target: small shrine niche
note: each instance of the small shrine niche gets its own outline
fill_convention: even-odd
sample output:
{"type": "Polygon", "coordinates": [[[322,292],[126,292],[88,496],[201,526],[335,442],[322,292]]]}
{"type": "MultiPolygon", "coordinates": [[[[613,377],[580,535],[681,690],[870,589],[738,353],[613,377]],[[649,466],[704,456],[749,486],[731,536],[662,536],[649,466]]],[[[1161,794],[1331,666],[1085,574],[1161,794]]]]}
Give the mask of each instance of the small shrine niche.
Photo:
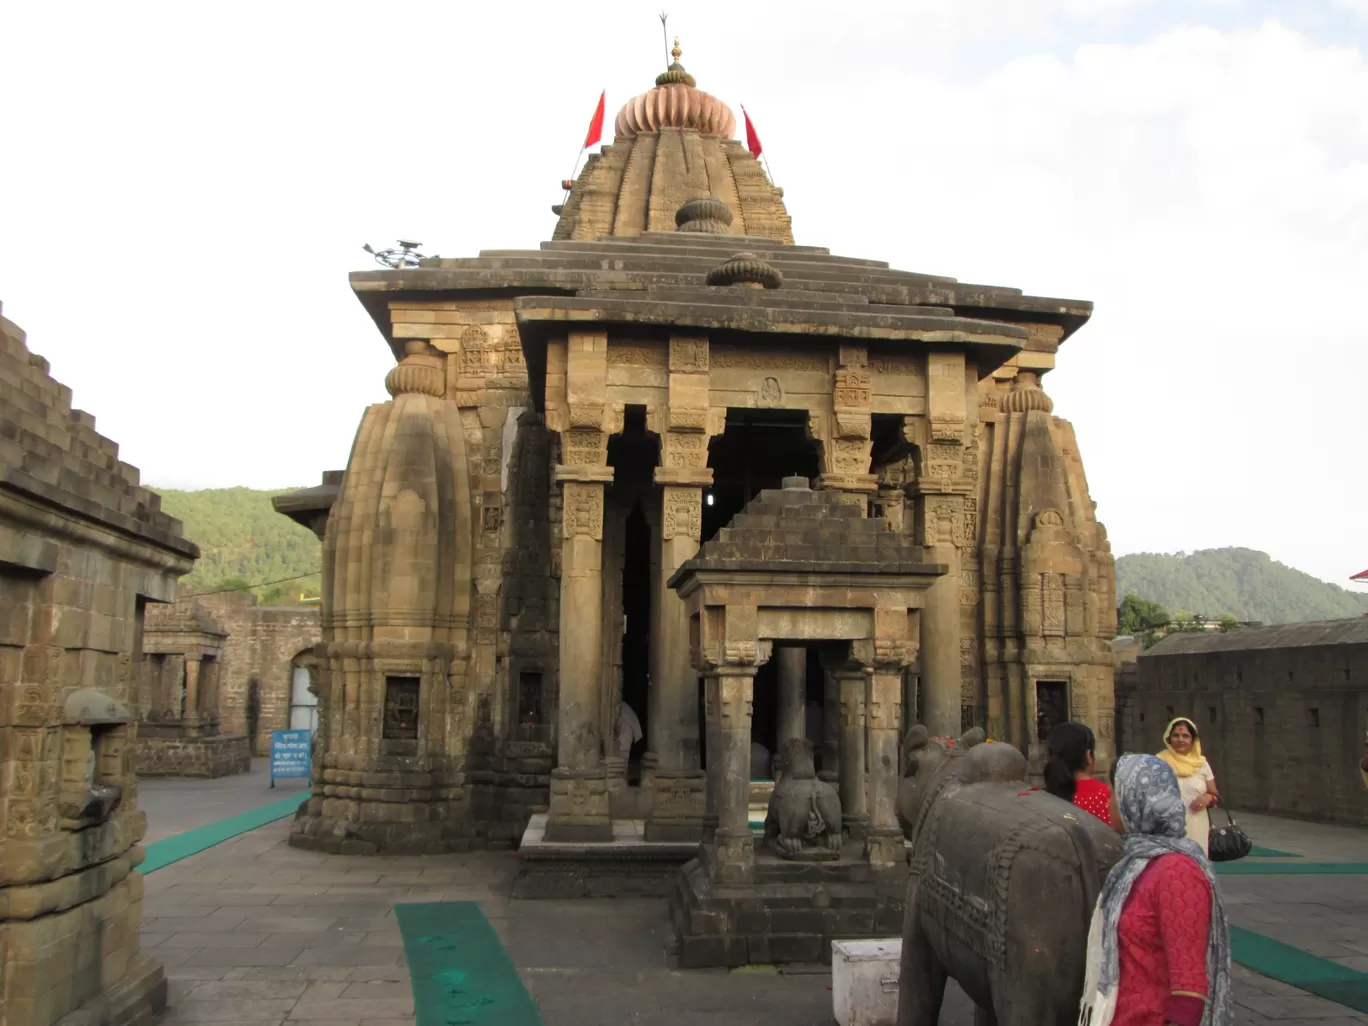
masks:
{"type": "Polygon", "coordinates": [[[106,822],[122,801],[125,772],[124,757],[128,736],[128,725],[134,721],[132,713],[119,702],[96,689],[80,689],[67,698],[63,711],[61,763],[61,781],[58,800],[59,823],[63,829],[75,831],[106,822]]]}
{"type": "Polygon", "coordinates": [[[388,741],[418,741],[420,678],[416,676],[387,676],[386,683],[382,739],[388,741]]]}

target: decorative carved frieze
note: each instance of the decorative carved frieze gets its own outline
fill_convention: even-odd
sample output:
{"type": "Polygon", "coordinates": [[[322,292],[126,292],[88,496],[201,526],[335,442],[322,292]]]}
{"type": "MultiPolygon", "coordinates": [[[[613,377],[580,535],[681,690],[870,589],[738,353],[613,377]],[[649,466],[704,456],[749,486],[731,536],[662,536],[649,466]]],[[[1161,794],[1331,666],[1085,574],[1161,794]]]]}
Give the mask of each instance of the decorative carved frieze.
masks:
{"type": "Polygon", "coordinates": [[[664,370],[668,364],[668,349],[665,345],[631,344],[610,342],[607,354],[607,364],[614,366],[637,366],[664,370]]]}
{"type": "Polygon", "coordinates": [[[713,369],[730,369],[823,372],[830,371],[829,357],[821,353],[772,352],[767,350],[742,348],[714,344],[710,346],[709,361],[713,369]]]}
{"type": "Polygon", "coordinates": [[[684,408],[673,404],[669,409],[668,423],[670,431],[703,432],[707,431],[709,412],[707,408],[684,408]]]}

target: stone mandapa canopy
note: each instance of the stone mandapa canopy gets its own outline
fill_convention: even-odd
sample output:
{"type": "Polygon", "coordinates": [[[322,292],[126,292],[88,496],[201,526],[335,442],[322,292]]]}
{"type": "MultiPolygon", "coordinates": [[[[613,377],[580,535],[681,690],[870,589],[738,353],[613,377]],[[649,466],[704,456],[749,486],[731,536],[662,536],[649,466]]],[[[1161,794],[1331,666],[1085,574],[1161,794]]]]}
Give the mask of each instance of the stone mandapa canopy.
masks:
{"type": "Polygon", "coordinates": [[[888,531],[881,519],[864,517],[859,507],[843,503],[830,493],[811,490],[805,477],[785,477],[782,489],[764,490],[672,575],[667,585],[673,588],[701,571],[754,571],[772,573],[887,575],[892,574],[945,574],[945,566],[927,562],[924,551],[911,534],[888,531]]]}

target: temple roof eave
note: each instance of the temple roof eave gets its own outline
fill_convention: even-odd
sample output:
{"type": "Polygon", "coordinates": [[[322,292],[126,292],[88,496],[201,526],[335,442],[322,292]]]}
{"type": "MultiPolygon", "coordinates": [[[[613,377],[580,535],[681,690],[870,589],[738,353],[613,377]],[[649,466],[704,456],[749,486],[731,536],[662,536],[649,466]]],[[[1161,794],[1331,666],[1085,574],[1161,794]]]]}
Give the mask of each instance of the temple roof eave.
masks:
{"type": "MultiPolygon", "coordinates": [[[[856,563],[791,561],[768,559],[711,560],[709,565],[701,566],[702,560],[695,558],[685,562],[668,580],[667,587],[676,590],[680,598],[686,598],[700,588],[717,589],[762,587],[811,589],[814,598],[821,598],[821,608],[843,608],[851,605],[851,589],[900,590],[918,597],[949,571],[948,565],[939,563],[886,563],[874,565],[856,563]]],[[[911,608],[920,608],[921,604],[915,596],[911,608]]]]}

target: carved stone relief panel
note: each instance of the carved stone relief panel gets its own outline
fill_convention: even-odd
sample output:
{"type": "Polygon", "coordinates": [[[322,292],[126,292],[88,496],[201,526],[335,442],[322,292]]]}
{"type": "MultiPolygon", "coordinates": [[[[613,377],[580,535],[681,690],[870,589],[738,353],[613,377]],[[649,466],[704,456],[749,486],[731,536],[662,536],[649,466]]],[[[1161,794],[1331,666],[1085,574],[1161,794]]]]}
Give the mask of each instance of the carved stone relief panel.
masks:
{"type": "Polygon", "coordinates": [[[709,368],[709,350],[707,338],[671,338],[669,345],[669,371],[674,372],[707,372],[709,368]]]}
{"type": "Polygon", "coordinates": [[[667,540],[679,536],[686,536],[698,542],[701,538],[702,492],[700,488],[684,488],[665,486],[662,495],[662,537],[667,540]]]}
{"type": "Polygon", "coordinates": [[[708,435],[700,433],[681,434],[671,431],[663,439],[663,457],[662,462],[665,467],[675,468],[698,469],[706,466],[708,455],[708,435]]]}
{"type": "Polygon", "coordinates": [[[566,481],[564,485],[564,531],[566,537],[585,536],[601,541],[603,536],[604,488],[603,484],[566,481]]]}
{"type": "Polygon", "coordinates": [[[1065,632],[1065,592],[1063,575],[1052,573],[1046,573],[1041,576],[1042,606],[1042,633],[1046,636],[1063,636],[1065,632]]]}

